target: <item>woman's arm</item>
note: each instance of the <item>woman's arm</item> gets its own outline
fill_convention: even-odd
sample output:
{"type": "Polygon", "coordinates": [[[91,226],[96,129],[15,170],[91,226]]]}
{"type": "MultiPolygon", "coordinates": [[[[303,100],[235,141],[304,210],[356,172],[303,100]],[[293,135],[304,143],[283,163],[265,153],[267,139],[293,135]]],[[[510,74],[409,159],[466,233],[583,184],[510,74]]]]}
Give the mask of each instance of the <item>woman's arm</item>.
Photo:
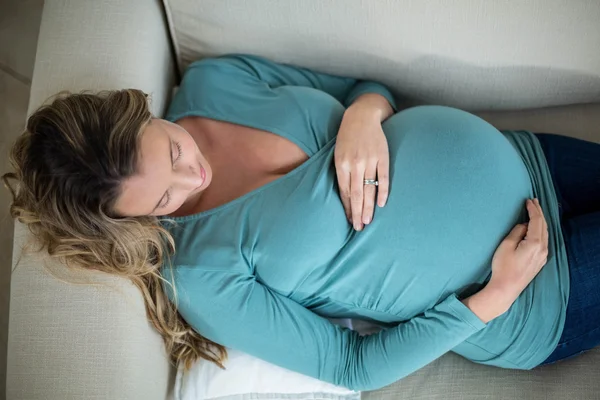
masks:
{"type": "Polygon", "coordinates": [[[431,309],[397,326],[369,336],[361,336],[356,332],[336,325],[256,281],[254,276],[220,271],[208,271],[190,266],[176,266],[174,270],[179,301],[179,311],[185,320],[203,336],[227,347],[233,348],[285,368],[325,381],[355,390],[374,390],[392,383],[430,363],[485,327],[484,323],[453,295],[447,298],[431,309]]]}
{"type": "Polygon", "coordinates": [[[181,87],[187,87],[185,80],[199,82],[203,85],[201,93],[191,91],[188,96],[198,97],[194,99],[185,98],[180,100],[210,101],[210,96],[219,91],[230,92],[236,95],[247,93],[254,93],[274,96],[277,89],[286,86],[308,87],[320,90],[332,96],[347,108],[365,94],[377,94],[384,98],[392,109],[396,110],[396,105],[393,95],[386,87],[376,82],[326,74],[290,65],[276,63],[261,57],[250,55],[226,55],[220,57],[203,59],[191,64],[185,74],[181,87]]]}
{"type": "Polygon", "coordinates": [[[473,312],[482,322],[487,323],[501,315],[509,309],[514,300],[507,290],[503,290],[492,286],[487,286],[478,292],[462,300],[463,304],[473,312]]]}
{"type": "Polygon", "coordinates": [[[374,118],[381,123],[394,114],[394,109],[386,97],[378,93],[364,93],[355,99],[347,109],[344,118],[350,116],[353,118],[368,119],[370,120],[374,118]]]}
{"type": "Polygon", "coordinates": [[[186,321],[203,336],[218,343],[247,353],[282,367],[338,385],[357,390],[373,390],[388,385],[421,368],[449,351],[485,327],[486,323],[507,311],[519,295],[545,264],[547,253],[547,229],[539,203],[528,201],[527,206],[530,218],[529,226],[517,225],[500,245],[494,256],[492,278],[485,288],[461,302],[455,295],[451,295],[431,309],[397,326],[369,336],[361,336],[355,332],[335,325],[290,299],[279,294],[264,286],[253,275],[216,269],[210,270],[182,265],[173,269],[176,284],[179,311],[186,321]]]}

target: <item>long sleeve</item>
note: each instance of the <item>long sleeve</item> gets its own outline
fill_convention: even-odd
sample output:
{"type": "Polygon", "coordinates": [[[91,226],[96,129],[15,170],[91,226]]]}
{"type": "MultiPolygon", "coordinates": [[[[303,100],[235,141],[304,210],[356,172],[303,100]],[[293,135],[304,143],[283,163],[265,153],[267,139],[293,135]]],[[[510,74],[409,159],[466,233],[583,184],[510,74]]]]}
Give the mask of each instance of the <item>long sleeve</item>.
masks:
{"type": "Polygon", "coordinates": [[[202,335],[222,345],[242,351],[282,367],[328,382],[355,390],[373,390],[392,383],[433,361],[485,327],[484,323],[479,319],[453,295],[426,312],[396,327],[368,336],[360,336],[355,332],[335,325],[293,301],[272,291],[257,281],[253,275],[234,272],[212,271],[189,266],[179,266],[174,268],[179,310],[188,323],[202,335]]]}
{"type": "Polygon", "coordinates": [[[319,73],[306,69],[272,62],[261,57],[245,55],[229,55],[220,57],[204,59],[191,64],[187,70],[167,114],[167,119],[173,121],[191,115],[204,116],[223,120],[268,131],[290,139],[300,146],[310,156],[332,138],[326,135],[337,130],[333,129],[320,130],[316,127],[332,127],[332,124],[338,124],[344,109],[362,94],[375,93],[383,95],[395,111],[396,106],[393,96],[387,88],[379,83],[319,73]],[[332,97],[339,103],[339,109],[335,112],[323,96],[332,97]]]}
{"type": "Polygon", "coordinates": [[[307,69],[285,64],[276,63],[259,56],[236,54],[201,60],[191,64],[188,71],[192,71],[197,68],[214,68],[212,77],[222,83],[220,75],[232,85],[244,83],[256,87],[260,86],[264,89],[276,89],[282,86],[293,86],[308,87],[320,90],[332,96],[345,106],[349,106],[356,98],[365,93],[378,93],[384,96],[390,103],[392,107],[396,110],[395,100],[389,90],[384,86],[376,82],[359,80],[351,78],[320,73],[307,69]]]}

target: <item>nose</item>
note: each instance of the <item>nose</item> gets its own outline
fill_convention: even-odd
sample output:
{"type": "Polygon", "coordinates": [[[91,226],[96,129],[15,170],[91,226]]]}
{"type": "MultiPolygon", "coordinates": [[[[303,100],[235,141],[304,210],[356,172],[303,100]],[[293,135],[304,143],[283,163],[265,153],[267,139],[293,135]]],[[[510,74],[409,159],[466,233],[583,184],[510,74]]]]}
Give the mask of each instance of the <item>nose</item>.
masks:
{"type": "Polygon", "coordinates": [[[203,180],[200,173],[199,169],[198,169],[191,166],[178,174],[178,183],[181,188],[187,190],[194,190],[202,184],[203,180]]]}

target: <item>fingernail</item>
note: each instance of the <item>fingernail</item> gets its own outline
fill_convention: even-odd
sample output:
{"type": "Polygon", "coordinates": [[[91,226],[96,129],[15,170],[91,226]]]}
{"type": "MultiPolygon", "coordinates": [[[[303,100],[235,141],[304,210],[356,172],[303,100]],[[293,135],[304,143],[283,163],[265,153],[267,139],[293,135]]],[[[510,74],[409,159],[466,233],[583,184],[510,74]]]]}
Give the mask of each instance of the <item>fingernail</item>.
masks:
{"type": "Polygon", "coordinates": [[[369,224],[371,220],[370,217],[365,217],[363,221],[365,225],[366,224],[369,224]]]}
{"type": "Polygon", "coordinates": [[[354,226],[355,230],[360,231],[362,228],[360,223],[358,223],[354,224],[354,226]]]}

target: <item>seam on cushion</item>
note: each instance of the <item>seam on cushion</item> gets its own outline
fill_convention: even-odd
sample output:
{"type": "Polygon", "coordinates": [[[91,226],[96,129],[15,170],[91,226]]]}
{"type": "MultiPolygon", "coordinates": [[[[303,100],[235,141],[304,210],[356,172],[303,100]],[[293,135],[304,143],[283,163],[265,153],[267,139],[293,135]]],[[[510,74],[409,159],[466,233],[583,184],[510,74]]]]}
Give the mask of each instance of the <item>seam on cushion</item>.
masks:
{"type": "MultiPolygon", "coordinates": [[[[18,258],[14,264],[12,265],[11,266],[11,274],[15,274],[16,271],[20,264],[23,257],[24,247],[25,246],[21,246],[18,250],[15,246],[13,249],[14,252],[18,251],[19,253],[18,258]]],[[[14,260],[14,254],[12,259],[11,260],[11,264],[14,260]]]]}
{"type": "Polygon", "coordinates": [[[181,80],[183,71],[181,67],[181,63],[180,56],[181,54],[178,42],[176,39],[174,23],[171,8],[169,4],[169,0],[162,0],[161,2],[167,25],[171,47],[172,54],[176,65],[176,70],[178,82],[182,81],[181,80]]]}

